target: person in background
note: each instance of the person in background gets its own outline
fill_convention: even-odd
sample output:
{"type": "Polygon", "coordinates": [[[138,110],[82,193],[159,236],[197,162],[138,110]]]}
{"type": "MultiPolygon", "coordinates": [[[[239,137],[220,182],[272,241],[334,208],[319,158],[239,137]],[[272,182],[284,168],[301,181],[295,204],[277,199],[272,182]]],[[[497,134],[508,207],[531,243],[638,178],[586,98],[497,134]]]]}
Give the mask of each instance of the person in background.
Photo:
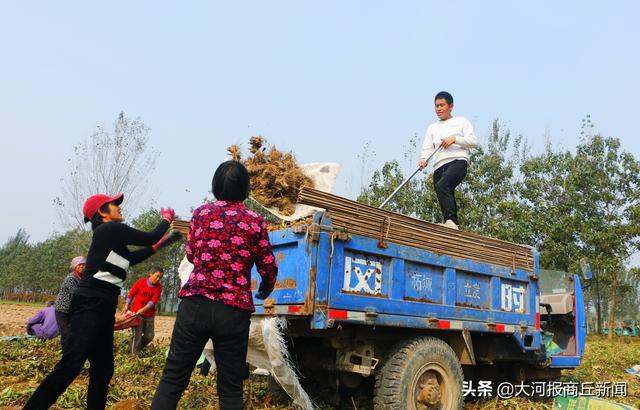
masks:
{"type": "Polygon", "coordinates": [[[463,181],[467,173],[470,149],[478,145],[472,125],[466,118],[452,115],[452,111],[454,107],[453,98],[450,93],[442,91],[435,96],[434,101],[436,114],[439,120],[428,127],[424,140],[419,161],[419,168],[423,169],[429,164],[427,159],[440,145],[443,149],[436,155],[433,178],[434,186],[443,217],[443,225],[456,230],[459,223],[454,189],[463,181]]]}
{"type": "Polygon", "coordinates": [[[80,281],[86,265],[86,259],[82,256],[76,256],[71,261],[70,266],[71,272],[66,276],[61,285],[55,301],[55,316],[61,336],[61,344],[64,345],[68,339],[69,331],[69,311],[72,297],[80,281]]]}
{"type": "Polygon", "coordinates": [[[52,339],[59,335],[59,330],[56,320],[54,302],[52,301],[48,301],[45,308],[36,313],[33,317],[28,320],[26,328],[26,333],[41,339],[52,339]]]}
{"type": "Polygon", "coordinates": [[[173,233],[164,235],[175,217],[173,209],[161,209],[162,221],[150,232],[141,231],[124,224],[120,208],[124,195],[111,196],[97,193],[87,199],[83,207],[85,222],[91,222],[93,234],[87,257],[85,272],[72,298],[69,321],[70,327],[69,337],[62,350],[62,357],[48,376],[44,378],[23,409],[47,409],[51,407],[82,370],[86,361],[90,362],[86,405],[87,409],[105,409],[109,384],[114,372],[114,326],[117,303],[129,266],[142,262],[173,241],[180,238],[173,233]],[[135,250],[128,250],[129,245],[141,247],[135,250]]]}
{"type": "Polygon", "coordinates": [[[131,289],[128,295],[124,310],[129,310],[130,307],[135,314],[140,316],[141,321],[140,324],[132,329],[132,337],[129,347],[130,356],[135,356],[153,340],[154,336],[154,322],[157,304],[161,295],[163,287],[160,281],[164,271],[158,267],[154,267],[151,271],[148,278],[142,278],[137,281],[131,289]]]}
{"type": "Polygon", "coordinates": [[[251,270],[254,264],[262,278],[256,298],[265,299],[274,288],[277,272],[277,263],[271,250],[266,223],[261,216],[245,207],[242,202],[249,196],[249,175],[244,165],[236,161],[228,161],[221,164],[215,172],[212,183],[212,192],[217,200],[200,206],[193,214],[187,240],[186,255],[194,267],[189,279],[179,292],[180,302],[172,335],[168,357],[151,405],[151,409],[176,409],[179,399],[188,385],[191,375],[207,341],[212,340],[217,371],[217,389],[220,410],[243,410],[243,381],[250,375],[246,361],[250,320],[251,313],[255,310],[251,290],[251,270]]]}

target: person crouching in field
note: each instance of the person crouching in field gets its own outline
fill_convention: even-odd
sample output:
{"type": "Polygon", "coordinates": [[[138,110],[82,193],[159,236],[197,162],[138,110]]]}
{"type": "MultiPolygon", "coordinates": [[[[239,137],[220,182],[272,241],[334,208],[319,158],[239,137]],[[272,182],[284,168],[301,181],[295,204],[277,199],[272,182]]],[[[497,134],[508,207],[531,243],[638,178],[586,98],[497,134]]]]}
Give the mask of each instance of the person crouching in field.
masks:
{"type": "Polygon", "coordinates": [[[114,351],[113,340],[115,313],[120,292],[126,277],[128,267],[144,261],[159,249],[177,238],[173,234],[163,235],[176,216],[172,209],[161,209],[162,220],[152,232],[140,231],[122,223],[123,219],[119,206],[123,200],[123,194],[112,196],[97,194],[87,199],[83,208],[85,222],[91,221],[93,235],[86,262],[86,268],[81,280],[72,298],[69,317],[70,329],[69,337],[62,350],[62,357],[53,370],[40,384],[24,407],[26,409],[48,409],[67,388],[80,372],[86,360],[90,361],[87,401],[87,409],[105,409],[109,384],[114,370],[114,351]],[[128,250],[128,244],[143,247],[133,251],[128,250]]]}
{"type": "Polygon", "coordinates": [[[28,320],[26,328],[27,334],[42,339],[52,339],[58,336],[59,332],[59,328],[56,321],[55,314],[54,301],[49,301],[44,309],[41,310],[28,320]]]}
{"type": "Polygon", "coordinates": [[[243,381],[250,375],[246,361],[250,320],[254,308],[251,290],[251,269],[255,263],[262,280],[256,298],[265,299],[274,288],[277,272],[277,263],[271,250],[266,223],[260,215],[246,208],[243,204],[249,193],[249,175],[244,165],[236,161],[228,161],[221,164],[215,172],[212,183],[212,192],[217,200],[200,206],[193,214],[187,240],[186,255],[194,267],[188,280],[177,296],[181,298],[171,339],[170,349],[161,379],[152,402],[152,409],[175,409],[207,341],[212,339],[217,373],[217,389],[220,410],[243,410],[243,381]]]}
{"type": "Polygon", "coordinates": [[[61,285],[55,301],[55,316],[61,336],[61,344],[64,345],[69,337],[69,311],[72,297],[79,283],[85,268],[86,260],[83,256],[77,256],[72,259],[70,264],[71,272],[66,276],[61,285]]]}
{"type": "Polygon", "coordinates": [[[157,304],[161,295],[163,287],[160,281],[162,277],[163,273],[162,269],[156,267],[151,270],[148,278],[142,278],[137,281],[131,289],[128,295],[124,310],[126,311],[130,309],[141,318],[140,324],[132,329],[132,337],[129,347],[130,356],[135,356],[153,340],[154,336],[154,322],[157,304]]]}

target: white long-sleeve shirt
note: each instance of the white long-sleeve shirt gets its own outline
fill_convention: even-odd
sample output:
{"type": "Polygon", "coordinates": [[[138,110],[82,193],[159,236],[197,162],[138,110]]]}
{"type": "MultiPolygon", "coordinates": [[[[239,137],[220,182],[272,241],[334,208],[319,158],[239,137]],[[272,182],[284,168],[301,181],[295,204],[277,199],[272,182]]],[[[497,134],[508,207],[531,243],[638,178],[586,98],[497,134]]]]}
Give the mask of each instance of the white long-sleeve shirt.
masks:
{"type": "Polygon", "coordinates": [[[456,136],[456,142],[445,149],[441,149],[435,157],[435,161],[434,170],[450,162],[457,160],[469,161],[469,149],[476,147],[478,143],[471,124],[465,117],[452,117],[444,121],[439,121],[430,125],[426,132],[421,152],[421,159],[426,159],[441,143],[443,139],[452,136],[456,136]]]}

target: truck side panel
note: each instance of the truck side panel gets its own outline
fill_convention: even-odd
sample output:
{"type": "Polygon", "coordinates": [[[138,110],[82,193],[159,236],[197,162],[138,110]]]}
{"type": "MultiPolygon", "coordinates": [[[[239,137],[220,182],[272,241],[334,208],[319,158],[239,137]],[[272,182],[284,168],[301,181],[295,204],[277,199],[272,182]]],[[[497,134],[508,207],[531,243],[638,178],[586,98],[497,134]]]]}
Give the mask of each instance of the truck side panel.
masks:
{"type": "MultiPolygon", "coordinates": [[[[306,240],[304,234],[296,234],[290,229],[270,232],[270,240],[273,252],[278,262],[279,266],[275,288],[269,298],[277,304],[289,305],[296,304],[303,304],[311,285],[309,273],[313,262],[313,254],[310,243],[306,240]]],[[[251,288],[256,291],[260,283],[261,279],[254,265],[252,272],[251,288]]],[[[253,298],[258,313],[263,313],[263,301],[253,298]]]]}
{"type": "MultiPolygon", "coordinates": [[[[530,272],[517,270],[514,274],[509,268],[486,264],[392,244],[385,248],[378,247],[377,241],[369,238],[354,236],[348,241],[334,241],[330,267],[329,308],[374,313],[456,320],[478,321],[495,324],[500,323],[520,326],[535,327],[535,298],[537,290],[537,282],[529,277],[530,272]]],[[[326,265],[319,263],[318,276],[326,275],[326,265]]]]}
{"type": "MultiPolygon", "coordinates": [[[[386,248],[378,246],[378,241],[370,238],[354,235],[347,240],[336,239],[329,218],[318,213],[314,218],[315,234],[297,233],[290,229],[269,233],[272,246],[280,265],[276,288],[267,301],[254,300],[257,314],[279,314],[312,315],[311,329],[325,329],[334,326],[336,321],[354,321],[362,324],[414,328],[466,329],[481,332],[510,332],[523,350],[533,350],[540,346],[540,334],[536,327],[538,281],[531,272],[438,254],[424,250],[389,243],[386,248]]],[[[252,275],[252,288],[256,290],[261,279],[254,268],[252,275]]],[[[534,251],[536,267],[538,261],[534,251]]]]}

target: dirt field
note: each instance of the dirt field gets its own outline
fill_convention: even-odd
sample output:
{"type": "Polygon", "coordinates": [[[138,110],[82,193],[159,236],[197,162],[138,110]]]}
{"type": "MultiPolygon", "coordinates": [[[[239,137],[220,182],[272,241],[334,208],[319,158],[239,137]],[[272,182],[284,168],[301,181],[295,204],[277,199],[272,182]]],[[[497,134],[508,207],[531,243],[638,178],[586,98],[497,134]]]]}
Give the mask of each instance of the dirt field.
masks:
{"type": "MultiPolygon", "coordinates": [[[[25,327],[28,319],[37,313],[44,305],[41,307],[19,304],[13,304],[8,302],[0,304],[0,336],[23,335],[26,333],[25,327]]],[[[155,343],[168,343],[171,335],[175,319],[175,317],[165,316],[156,316],[155,331],[156,338],[155,343]]]]}
{"type": "MultiPolygon", "coordinates": [[[[166,360],[167,343],[173,326],[174,318],[160,316],[156,320],[158,338],[145,354],[134,359],[129,358],[127,350],[128,331],[117,332],[114,345],[116,367],[109,394],[109,402],[112,409],[129,410],[148,408],[152,398],[166,360]]],[[[608,398],[640,409],[640,384],[637,377],[624,372],[640,362],[640,337],[616,337],[612,340],[599,336],[589,336],[581,366],[574,370],[564,372],[560,382],[599,383],[626,383],[626,394],[608,398]]],[[[59,344],[32,340],[20,340],[13,342],[0,344],[0,410],[7,409],[16,410],[21,408],[40,381],[53,367],[60,357],[59,344]]],[[[179,409],[194,409],[217,408],[215,375],[203,377],[196,371],[191,379],[190,386],[181,401],[179,409]]],[[[502,400],[495,396],[486,400],[476,401],[470,400],[465,405],[465,410],[502,409],[536,410],[552,408],[553,400],[550,396],[531,397],[524,395],[508,400],[502,400]]],[[[0,335],[24,334],[24,327],[28,318],[37,312],[40,307],[10,303],[0,303],[0,335]]],[[[245,385],[245,399],[248,409],[277,410],[292,410],[292,406],[276,404],[269,391],[266,377],[253,375],[245,385]]],[[[84,408],[86,401],[87,372],[83,372],[59,399],[57,409],[84,408]]],[[[371,393],[351,397],[345,396],[346,409],[371,409],[371,393]]],[[[328,401],[329,394],[324,390],[315,390],[310,386],[311,398],[323,409],[336,409],[328,401]]]]}

